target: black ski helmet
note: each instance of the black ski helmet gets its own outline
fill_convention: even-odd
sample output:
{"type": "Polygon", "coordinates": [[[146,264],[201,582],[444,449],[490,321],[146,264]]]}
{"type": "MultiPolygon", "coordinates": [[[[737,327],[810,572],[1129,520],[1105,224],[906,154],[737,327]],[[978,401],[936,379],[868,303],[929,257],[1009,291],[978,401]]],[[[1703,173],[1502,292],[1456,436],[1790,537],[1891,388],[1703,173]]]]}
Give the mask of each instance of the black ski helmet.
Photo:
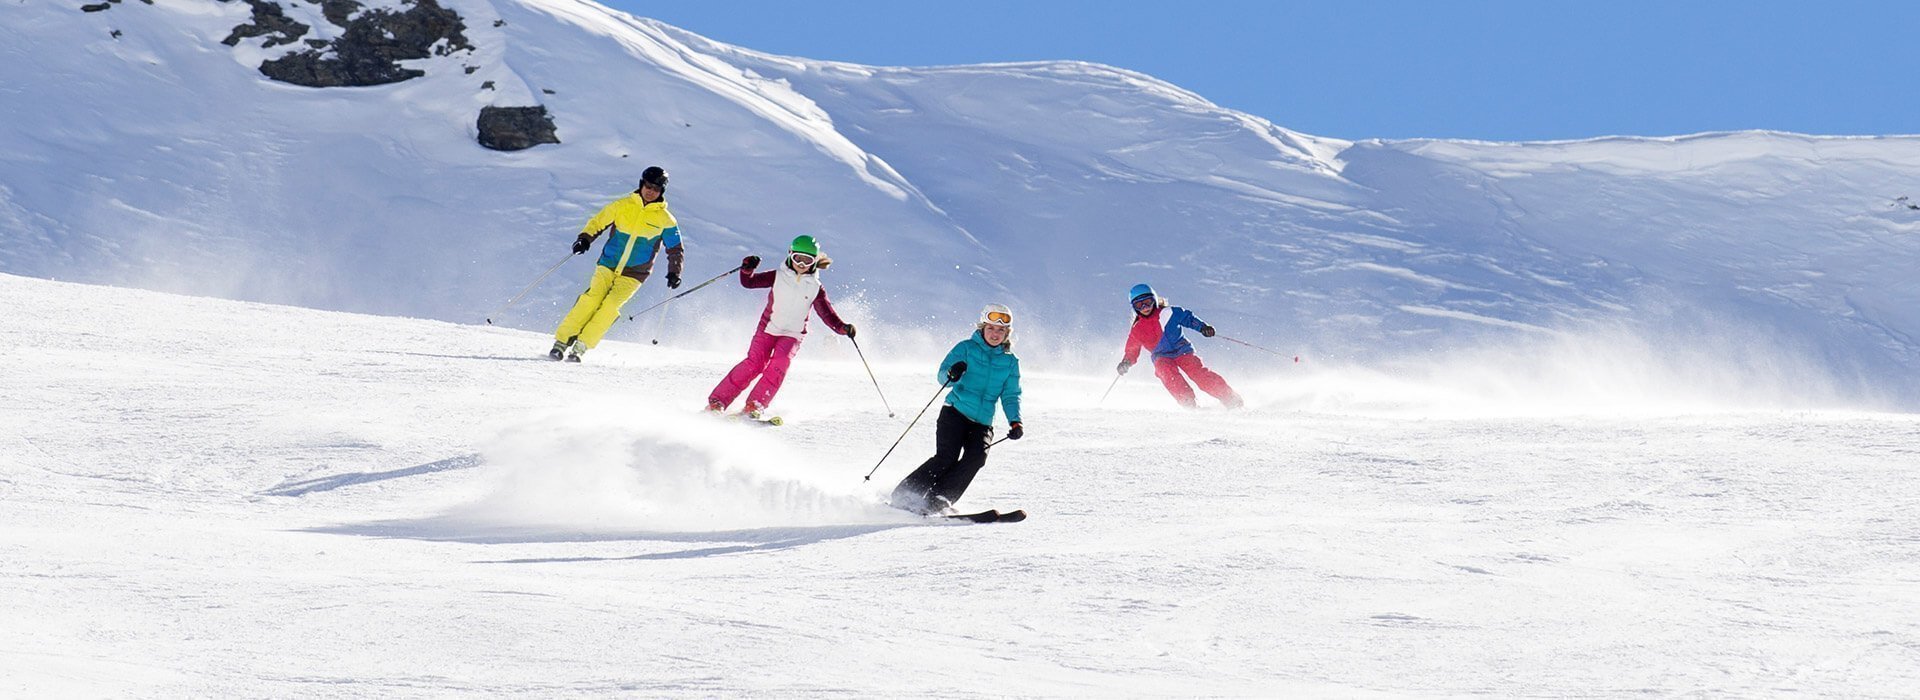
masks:
{"type": "Polygon", "coordinates": [[[636,186],[636,192],[644,185],[653,184],[664,193],[668,182],[668,174],[664,169],[658,166],[650,166],[643,171],[639,182],[636,186]]]}

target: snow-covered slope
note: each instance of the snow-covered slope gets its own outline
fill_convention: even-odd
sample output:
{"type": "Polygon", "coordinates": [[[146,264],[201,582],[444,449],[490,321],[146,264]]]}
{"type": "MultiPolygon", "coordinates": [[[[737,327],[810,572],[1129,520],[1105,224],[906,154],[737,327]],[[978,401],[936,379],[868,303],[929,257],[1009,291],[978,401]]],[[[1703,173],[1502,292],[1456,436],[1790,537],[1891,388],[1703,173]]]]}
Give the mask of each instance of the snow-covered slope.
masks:
{"type": "MultiPolygon", "coordinates": [[[[1538,418],[1536,407],[1481,393],[1478,417],[1461,418],[1459,387],[1308,369],[1295,376],[1235,376],[1252,403],[1245,412],[1181,411],[1138,373],[1096,408],[1103,380],[1043,373],[1027,377],[1027,438],[999,446],[961,504],[1029,510],[1021,525],[937,526],[874,505],[932,446],[924,421],[868,483],[862,481],[911,415],[890,420],[843,342],[810,342],[782,398],[789,425],[755,429],[696,416],[699,399],[734,357],[611,340],[584,366],[532,359],[538,333],[177,296],[0,275],[0,303],[10,310],[0,335],[0,608],[0,694],[19,697],[132,696],[758,695],[995,695],[1084,696],[1733,694],[1882,695],[1920,684],[1919,483],[1908,477],[1920,425],[1912,416],[1643,405],[1626,414],[1538,418]]],[[[930,357],[882,360],[878,379],[897,408],[931,396],[930,357]]]]}
{"type": "MultiPolygon", "coordinates": [[[[1347,142],[1298,134],[1143,75],[1081,62],[887,69],[764,55],[577,0],[451,0],[473,49],[406,63],[427,75],[388,86],[310,89],[268,80],[254,67],[293,48],[219,42],[252,12],[247,3],[155,0],[88,14],[63,1],[0,5],[0,272],[473,323],[563,255],[572,233],[595,207],[627,190],[641,166],[660,162],[675,175],[671,198],[693,244],[692,279],[722,271],[745,253],[769,254],[798,232],[819,234],[839,261],[831,280],[878,342],[906,343],[995,299],[1016,305],[1035,361],[1082,367],[1110,365],[1128,285],[1147,280],[1233,335],[1314,358],[1389,364],[1437,351],[1618,338],[1683,354],[1736,347],[1762,362],[1809,368],[1845,396],[1920,405],[1919,212],[1891,204],[1920,170],[1920,139],[1749,133],[1551,143],[1347,142]],[[503,154],[475,145],[475,113],[484,105],[548,107],[563,143],[503,154]]],[[[714,290],[674,306],[682,341],[737,343],[755,295],[714,290]]],[[[501,321],[527,330],[550,327],[587,272],[575,259],[501,321]]],[[[327,33],[320,6],[287,0],[288,13],[327,33]]],[[[404,0],[379,0],[363,10],[409,7],[404,0]]],[[[614,337],[641,337],[641,324],[624,324],[614,337]]],[[[651,284],[637,304],[665,295],[651,284]]]]}

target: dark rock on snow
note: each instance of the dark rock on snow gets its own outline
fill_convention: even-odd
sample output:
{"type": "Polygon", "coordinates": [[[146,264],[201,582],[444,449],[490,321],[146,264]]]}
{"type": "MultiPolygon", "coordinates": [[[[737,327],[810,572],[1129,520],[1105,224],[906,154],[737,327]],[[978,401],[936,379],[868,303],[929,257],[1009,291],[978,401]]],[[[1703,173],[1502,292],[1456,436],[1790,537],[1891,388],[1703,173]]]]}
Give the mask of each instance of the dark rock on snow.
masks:
{"type": "Polygon", "coordinates": [[[228,46],[235,46],[244,39],[262,36],[269,37],[263,46],[270,48],[274,46],[293,43],[310,30],[309,26],[288,18],[278,4],[264,0],[245,0],[252,8],[251,23],[235,26],[222,43],[228,46]]]}
{"type": "Polygon", "coordinates": [[[477,123],[480,144],[490,149],[502,151],[512,151],[523,150],[542,143],[560,144],[550,116],[544,106],[524,107],[489,107],[482,108],[477,123]]]}
{"type": "MultiPolygon", "coordinates": [[[[262,73],[276,80],[309,87],[344,87],[384,85],[424,75],[423,71],[400,66],[397,62],[474,49],[464,35],[465,25],[457,13],[440,6],[436,0],[413,0],[409,9],[399,12],[383,9],[354,13],[362,6],[351,0],[326,0],[322,12],[346,31],[326,48],[310,48],[264,62],[260,67],[262,73]]],[[[247,0],[256,7],[256,24],[264,0],[247,0]]]]}
{"type": "MultiPolygon", "coordinates": [[[[304,48],[263,62],[259,72],[274,80],[309,87],[363,87],[395,83],[424,75],[422,70],[404,67],[399,62],[475,49],[464,35],[465,23],[457,13],[441,6],[437,0],[401,0],[406,10],[368,9],[358,0],[308,0],[319,5],[325,20],[345,30],[335,40],[307,39],[304,48]]],[[[480,144],[493,150],[516,151],[547,143],[560,144],[552,119],[544,106],[527,107],[484,107],[477,120],[480,144]]],[[[240,0],[253,8],[250,23],[236,26],[223,42],[231,47],[248,38],[266,37],[264,48],[297,43],[312,28],[288,17],[278,0],[240,0]]],[[[464,66],[469,75],[477,68],[464,66]]],[[[493,89],[490,80],[482,89],[493,89]]]]}

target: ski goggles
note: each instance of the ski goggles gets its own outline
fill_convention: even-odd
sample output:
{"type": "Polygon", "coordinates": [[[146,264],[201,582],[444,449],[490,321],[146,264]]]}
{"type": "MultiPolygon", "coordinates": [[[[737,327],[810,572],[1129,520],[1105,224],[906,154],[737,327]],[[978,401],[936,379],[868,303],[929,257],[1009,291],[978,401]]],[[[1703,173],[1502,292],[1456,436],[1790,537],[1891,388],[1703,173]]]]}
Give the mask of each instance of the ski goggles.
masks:
{"type": "Polygon", "coordinates": [[[1156,299],[1151,296],[1143,295],[1132,300],[1132,307],[1137,310],[1144,311],[1153,308],[1156,304],[1156,299]]]}
{"type": "Polygon", "coordinates": [[[808,266],[813,265],[816,261],[816,256],[798,252],[791,252],[789,258],[790,262],[796,266],[808,266]]]}
{"type": "Polygon", "coordinates": [[[1010,327],[1012,318],[1009,313],[995,311],[985,314],[985,322],[990,325],[994,325],[1006,327],[1010,327]]]}

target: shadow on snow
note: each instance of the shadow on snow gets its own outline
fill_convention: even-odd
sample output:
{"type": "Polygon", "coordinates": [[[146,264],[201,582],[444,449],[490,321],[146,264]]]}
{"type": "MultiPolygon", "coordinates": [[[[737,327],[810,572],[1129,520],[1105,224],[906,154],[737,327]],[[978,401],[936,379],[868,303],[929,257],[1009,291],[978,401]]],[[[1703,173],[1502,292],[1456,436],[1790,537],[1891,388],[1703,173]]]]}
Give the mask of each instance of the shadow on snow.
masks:
{"type": "Polygon", "coordinates": [[[298,481],[289,481],[260,492],[261,495],[280,496],[299,496],[373,482],[438,472],[472,468],[480,465],[479,454],[466,454],[406,468],[381,472],[354,472],[298,481]]]}
{"type": "Polygon", "coordinates": [[[378,521],[306,528],[300,531],[358,536],[491,545],[640,541],[727,544],[674,551],[625,556],[596,557],[584,556],[479,560],[472,563],[514,564],[685,559],[778,550],[865,535],[902,527],[922,526],[926,523],[914,522],[772,527],[719,531],[683,532],[640,530],[609,530],[605,531],[557,530],[547,527],[482,524],[459,518],[435,517],[419,519],[378,521]]]}
{"type": "Polygon", "coordinates": [[[544,354],[519,356],[485,355],[457,355],[385,350],[369,350],[373,353],[442,359],[455,359],[501,361],[514,361],[552,363],[554,361],[544,354]]]}

